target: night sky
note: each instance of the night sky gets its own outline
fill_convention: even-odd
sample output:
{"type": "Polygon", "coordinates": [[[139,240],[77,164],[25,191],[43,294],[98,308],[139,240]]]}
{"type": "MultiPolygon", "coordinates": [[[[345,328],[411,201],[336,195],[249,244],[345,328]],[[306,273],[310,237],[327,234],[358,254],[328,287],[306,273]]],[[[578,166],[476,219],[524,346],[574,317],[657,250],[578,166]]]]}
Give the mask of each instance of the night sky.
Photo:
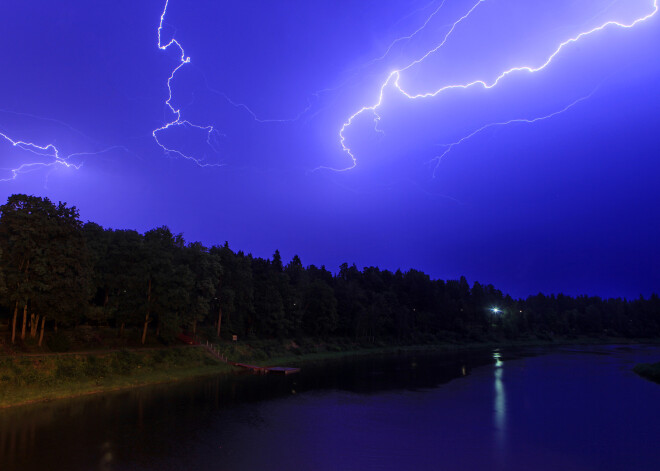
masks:
{"type": "Polygon", "coordinates": [[[3,51],[0,79],[0,201],[15,193],[34,194],[78,206],[83,221],[91,220],[107,227],[145,231],[164,224],[190,241],[223,245],[268,258],[279,248],[285,262],[297,253],[305,264],[324,265],[333,272],[344,262],[393,270],[417,268],[436,278],[487,282],[515,296],[557,292],[633,298],[659,291],[660,189],[660,15],[653,0],[602,0],[535,2],[523,0],[232,0],[87,1],[3,0],[0,4],[0,42],[3,51]]]}

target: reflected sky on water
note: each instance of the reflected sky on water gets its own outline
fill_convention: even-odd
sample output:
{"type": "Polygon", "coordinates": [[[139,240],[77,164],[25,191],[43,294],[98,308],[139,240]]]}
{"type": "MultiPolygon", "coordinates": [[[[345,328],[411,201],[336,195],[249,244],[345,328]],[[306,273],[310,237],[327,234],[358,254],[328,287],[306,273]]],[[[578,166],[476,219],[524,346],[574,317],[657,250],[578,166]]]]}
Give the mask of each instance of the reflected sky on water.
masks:
{"type": "Polygon", "coordinates": [[[638,362],[660,360],[660,347],[604,347],[482,351],[447,354],[414,353],[356,358],[304,367],[300,374],[287,376],[253,376],[214,378],[0,411],[0,470],[54,470],[266,470],[303,469],[318,470],[462,470],[485,469],[518,470],[660,470],[660,458],[655,445],[660,437],[660,386],[641,379],[629,370],[638,362]]]}

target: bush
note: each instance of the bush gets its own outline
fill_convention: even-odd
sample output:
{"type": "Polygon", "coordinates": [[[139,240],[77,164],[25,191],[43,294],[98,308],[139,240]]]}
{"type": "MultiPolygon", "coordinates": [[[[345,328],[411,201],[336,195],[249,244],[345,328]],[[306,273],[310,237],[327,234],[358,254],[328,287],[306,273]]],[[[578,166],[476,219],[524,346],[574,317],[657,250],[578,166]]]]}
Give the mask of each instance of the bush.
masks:
{"type": "Polygon", "coordinates": [[[50,335],[46,338],[46,344],[51,351],[56,352],[68,352],[71,347],[71,340],[69,336],[64,332],[60,331],[61,332],[54,333],[50,335]]]}
{"type": "Polygon", "coordinates": [[[103,343],[98,332],[96,329],[90,326],[82,325],[84,326],[77,326],[74,331],[74,337],[76,341],[86,344],[98,344],[103,343]]]}
{"type": "Polygon", "coordinates": [[[217,365],[218,363],[218,361],[208,356],[204,356],[203,359],[203,364],[206,365],[217,365]]]}
{"type": "Polygon", "coordinates": [[[16,378],[22,384],[31,385],[35,384],[40,383],[42,379],[42,375],[31,365],[27,365],[22,371],[21,375],[16,378]]]}
{"type": "Polygon", "coordinates": [[[158,349],[154,355],[154,363],[167,363],[175,360],[176,356],[176,352],[170,349],[158,349]]]}
{"type": "Polygon", "coordinates": [[[92,355],[88,355],[85,362],[84,367],[84,374],[89,377],[97,379],[107,376],[110,372],[111,369],[109,363],[105,358],[99,357],[92,355]]]}
{"type": "Polygon", "coordinates": [[[65,380],[79,379],[85,376],[85,363],[80,358],[73,356],[69,357],[60,357],[56,359],[56,370],[55,374],[57,378],[65,380]]]}
{"type": "Polygon", "coordinates": [[[122,350],[115,355],[111,362],[112,368],[117,373],[124,375],[129,375],[133,369],[137,367],[139,363],[139,356],[126,350],[122,350]]]}

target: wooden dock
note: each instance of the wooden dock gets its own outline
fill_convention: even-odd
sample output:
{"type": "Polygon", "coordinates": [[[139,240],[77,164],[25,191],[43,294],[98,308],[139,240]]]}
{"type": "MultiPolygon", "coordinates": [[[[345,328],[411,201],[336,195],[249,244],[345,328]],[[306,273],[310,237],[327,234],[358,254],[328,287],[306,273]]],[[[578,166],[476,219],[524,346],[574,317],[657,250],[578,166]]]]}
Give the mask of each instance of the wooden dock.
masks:
{"type": "Polygon", "coordinates": [[[255,373],[264,374],[270,373],[287,375],[300,372],[300,368],[293,367],[271,366],[262,366],[252,365],[230,361],[222,354],[218,351],[217,347],[207,341],[206,345],[202,345],[212,356],[219,360],[231,365],[247,369],[255,373]]]}
{"type": "Polygon", "coordinates": [[[300,368],[290,367],[273,366],[271,367],[267,366],[263,366],[251,365],[242,363],[230,362],[230,364],[247,369],[255,373],[264,374],[271,373],[278,374],[282,374],[286,375],[300,372],[300,368]]]}
{"type": "Polygon", "coordinates": [[[275,366],[277,367],[268,367],[267,370],[271,373],[282,374],[286,375],[300,372],[300,368],[292,367],[279,367],[275,366]]]}

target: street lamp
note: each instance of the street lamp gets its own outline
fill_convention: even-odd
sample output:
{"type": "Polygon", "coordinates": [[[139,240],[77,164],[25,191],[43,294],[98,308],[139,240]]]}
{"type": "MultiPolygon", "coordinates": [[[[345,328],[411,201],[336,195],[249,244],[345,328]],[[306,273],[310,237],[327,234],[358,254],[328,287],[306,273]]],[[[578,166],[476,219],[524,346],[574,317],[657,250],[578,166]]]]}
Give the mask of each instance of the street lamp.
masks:
{"type": "Polygon", "coordinates": [[[489,309],[491,312],[491,320],[490,318],[491,326],[492,328],[496,328],[496,320],[498,317],[502,312],[502,310],[497,307],[492,307],[489,309]]]}

